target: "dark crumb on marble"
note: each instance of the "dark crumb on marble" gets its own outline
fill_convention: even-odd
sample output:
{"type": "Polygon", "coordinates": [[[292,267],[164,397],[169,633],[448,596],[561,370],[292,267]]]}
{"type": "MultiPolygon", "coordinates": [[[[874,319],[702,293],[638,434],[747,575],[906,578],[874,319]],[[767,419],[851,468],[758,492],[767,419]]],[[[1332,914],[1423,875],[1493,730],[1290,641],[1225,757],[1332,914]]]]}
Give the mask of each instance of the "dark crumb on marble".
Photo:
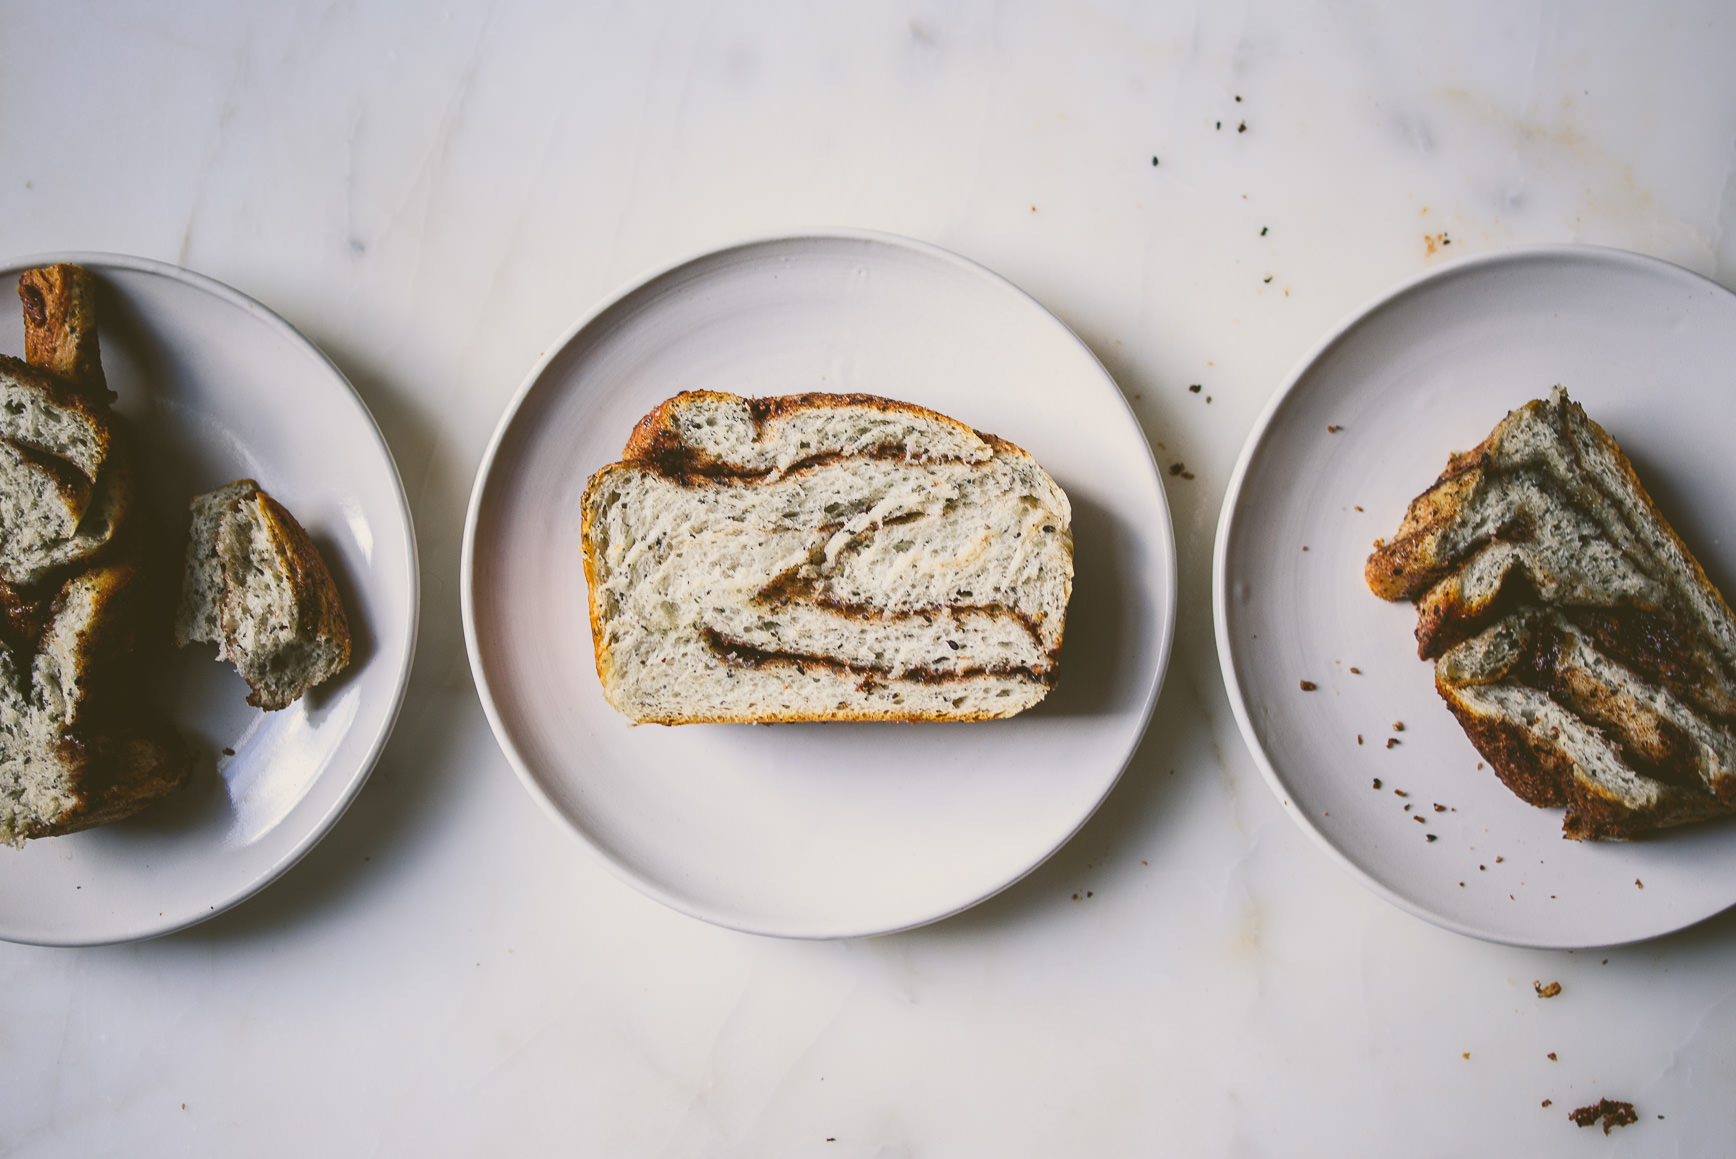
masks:
{"type": "Polygon", "coordinates": [[[1439,803],[1435,803],[1433,806],[1433,810],[1437,813],[1443,813],[1447,811],[1447,807],[1439,803]]]}
{"type": "Polygon", "coordinates": [[[1426,818],[1420,815],[1412,816],[1413,821],[1420,824],[1426,824],[1426,818]]]}
{"type": "Polygon", "coordinates": [[[1303,679],[1299,681],[1299,686],[1300,690],[1305,692],[1317,690],[1317,685],[1315,682],[1303,679]]]}
{"type": "Polygon", "coordinates": [[[1500,863],[1504,862],[1504,856],[1498,855],[1496,858],[1496,863],[1500,863]]]}
{"type": "Polygon", "coordinates": [[[221,750],[224,755],[229,756],[236,756],[234,748],[226,747],[221,750]]]}
{"type": "Polygon", "coordinates": [[[1471,1056],[1470,1052],[1467,1051],[1462,1053],[1462,1059],[1469,1060],[1471,1056]]]}
{"type": "Polygon", "coordinates": [[[1188,390],[1193,393],[1199,393],[1202,389],[1202,384],[1195,383],[1188,386],[1188,390]]]}
{"type": "Polygon", "coordinates": [[[1558,1061],[1557,1052],[1552,1051],[1547,1054],[1547,1058],[1551,1061],[1558,1061]]]}
{"type": "Polygon", "coordinates": [[[1221,131],[1222,124],[1221,120],[1215,123],[1215,130],[1221,131]]]}
{"type": "Polygon", "coordinates": [[[1263,279],[1263,284],[1270,284],[1273,280],[1273,276],[1269,275],[1263,279]]]}
{"type": "Polygon", "coordinates": [[[1364,508],[1359,505],[1354,505],[1353,509],[1358,512],[1363,512],[1364,508]]]}
{"type": "Polygon", "coordinates": [[[1195,478],[1194,474],[1186,469],[1184,464],[1180,461],[1171,464],[1168,470],[1171,476],[1179,476],[1184,479],[1191,480],[1195,478]]]}
{"type": "Polygon", "coordinates": [[[1154,155],[1151,162],[1154,167],[1159,165],[1159,158],[1154,155]]]}
{"type": "Polygon", "coordinates": [[[1546,984],[1538,980],[1534,982],[1534,989],[1539,998],[1553,998],[1561,993],[1561,985],[1557,980],[1546,984]]]}
{"type": "Polygon", "coordinates": [[[1643,883],[1640,879],[1636,878],[1635,880],[1635,884],[1637,888],[1643,890],[1643,883]]]}
{"type": "Polygon", "coordinates": [[[1465,888],[1465,882],[1463,881],[1458,882],[1458,886],[1461,888],[1465,888]]]}
{"type": "Polygon", "coordinates": [[[1430,833],[1432,834],[1425,834],[1427,842],[1433,842],[1437,840],[1437,835],[1430,833]]]}
{"type": "Polygon", "coordinates": [[[1382,781],[1378,778],[1374,778],[1372,781],[1372,787],[1374,790],[1378,790],[1382,788],[1382,781]]]}
{"type": "Polygon", "coordinates": [[[1388,737],[1385,746],[1388,750],[1397,746],[1402,743],[1396,738],[1388,737]]]}
{"type": "Polygon", "coordinates": [[[1326,428],[1328,433],[1337,433],[1344,428],[1340,425],[1329,424],[1326,428]]]}
{"type": "Polygon", "coordinates": [[[1391,727],[1393,732],[1401,732],[1405,730],[1404,722],[1400,721],[1394,721],[1391,727]]]}
{"type": "Polygon", "coordinates": [[[1595,1124],[1601,1118],[1604,1132],[1607,1136],[1613,1127],[1630,1125],[1638,1120],[1632,1103],[1601,1098],[1598,1103],[1585,1106],[1570,1112],[1569,1118],[1581,1128],[1595,1124]]]}
{"type": "Polygon", "coordinates": [[[1407,813],[1412,809],[1412,805],[1409,802],[1404,805],[1403,811],[1407,813]]]}
{"type": "Polygon", "coordinates": [[[1268,231],[1268,227],[1263,226],[1260,232],[1261,237],[1267,236],[1268,231]]]}
{"type": "MultiPolygon", "coordinates": [[[[1364,743],[1364,739],[1362,734],[1357,734],[1357,743],[1360,747],[1364,743]]],[[[1376,783],[1376,787],[1378,787],[1378,780],[1376,783]]]]}
{"type": "Polygon", "coordinates": [[[1361,675],[1361,672],[1360,668],[1352,666],[1348,669],[1351,674],[1361,675]]]}
{"type": "Polygon", "coordinates": [[[1308,545],[1302,545],[1301,550],[1305,552],[1310,550],[1309,549],[1308,545]]]}
{"type": "Polygon", "coordinates": [[[1248,130],[1248,126],[1246,120],[1238,123],[1237,129],[1238,133],[1244,133],[1248,130]]]}
{"type": "Polygon", "coordinates": [[[1541,1108],[1547,1108],[1552,1105],[1552,1099],[1546,1098],[1541,1101],[1541,1108]]]}
{"type": "Polygon", "coordinates": [[[1242,103],[1243,99],[1241,95],[1235,95],[1234,99],[1236,103],[1242,103]]]}
{"type": "Polygon", "coordinates": [[[1394,794],[1401,798],[1406,798],[1409,796],[1408,792],[1401,789],[1395,789],[1394,794]]]}

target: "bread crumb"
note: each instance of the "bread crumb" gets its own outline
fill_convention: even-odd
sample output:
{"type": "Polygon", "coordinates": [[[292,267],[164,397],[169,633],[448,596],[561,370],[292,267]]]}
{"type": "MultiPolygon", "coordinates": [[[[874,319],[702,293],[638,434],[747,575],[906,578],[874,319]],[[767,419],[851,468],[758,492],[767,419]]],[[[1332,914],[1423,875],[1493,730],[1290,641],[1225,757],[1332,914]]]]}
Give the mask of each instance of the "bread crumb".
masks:
{"type": "Polygon", "coordinates": [[[1552,1099],[1546,1098],[1541,1101],[1541,1107],[1546,1108],[1552,1105],[1552,1099]]]}
{"type": "Polygon", "coordinates": [[[1344,428],[1340,425],[1330,424],[1326,426],[1327,433],[1337,433],[1344,428]]]}
{"type": "MultiPolygon", "coordinates": [[[[1373,789],[1378,790],[1382,788],[1382,781],[1378,778],[1374,778],[1372,781],[1372,785],[1373,789]]],[[[1359,742],[1360,744],[1360,737],[1359,742]]]]}
{"type": "Polygon", "coordinates": [[[1394,732],[1403,732],[1405,728],[1403,721],[1394,721],[1391,727],[1394,732]]]}
{"type": "Polygon", "coordinates": [[[1462,1054],[1463,1059],[1469,1060],[1471,1056],[1470,1052],[1467,1051],[1462,1054]]]}
{"type": "Polygon", "coordinates": [[[1551,1061],[1558,1061],[1556,1052],[1552,1051],[1548,1053],[1547,1058],[1551,1061]]]}
{"type": "Polygon", "coordinates": [[[1397,738],[1387,737],[1385,748],[1390,749],[1399,745],[1400,742],[1397,738]]]}
{"type": "Polygon", "coordinates": [[[1604,1133],[1608,1135],[1612,1127],[1629,1125],[1637,1121],[1637,1115],[1630,1102],[1612,1100],[1606,1097],[1600,1099],[1598,1103],[1585,1106],[1570,1112],[1569,1118],[1582,1128],[1593,1124],[1602,1119],[1604,1133]]]}
{"type": "Polygon", "coordinates": [[[1643,883],[1640,879],[1636,878],[1635,880],[1635,884],[1637,888],[1643,890],[1643,883]]]}
{"type": "Polygon", "coordinates": [[[1534,988],[1538,997],[1543,998],[1551,998],[1560,995],[1562,988],[1558,980],[1545,984],[1537,979],[1534,983],[1534,988]]]}
{"type": "Polygon", "coordinates": [[[1305,679],[1299,681],[1299,687],[1301,691],[1313,691],[1317,689],[1317,685],[1313,682],[1305,679]]]}
{"type": "Polygon", "coordinates": [[[1362,671],[1357,667],[1353,666],[1349,668],[1349,673],[1360,675],[1362,671]]]}

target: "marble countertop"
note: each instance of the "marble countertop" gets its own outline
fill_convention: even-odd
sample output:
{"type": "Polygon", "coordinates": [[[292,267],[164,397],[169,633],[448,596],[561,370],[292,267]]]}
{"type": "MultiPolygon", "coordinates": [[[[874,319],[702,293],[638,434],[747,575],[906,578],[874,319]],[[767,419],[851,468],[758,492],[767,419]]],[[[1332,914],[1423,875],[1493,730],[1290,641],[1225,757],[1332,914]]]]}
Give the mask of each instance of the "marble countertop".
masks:
{"type": "Polygon", "coordinates": [[[1736,1132],[1736,917],[1726,914],[1651,943],[1570,953],[1514,949],[1458,936],[1396,909],[1359,884],[1282,813],[1234,726],[1212,641],[1209,563],[1218,510],[1244,438],[1294,362],[1339,320],[1395,283],[1451,258],[1532,242],[1594,242],[1652,254],[1736,287],[1736,9],[1720,3],[1206,4],[460,4],[98,4],[0,7],[0,250],[113,251],[172,261],[230,284],[279,312],[328,353],[371,408],[398,462],[420,538],[420,647],[396,735],[351,810],[304,861],[254,899],[193,929],[144,943],[78,950],[0,944],[0,1150],[11,1155],[1207,1155],[1720,1154],[1736,1132]],[[1075,840],[1012,889],[948,921],[882,938],[804,943],[734,933],[675,913],[619,882],[531,799],[496,746],[473,685],[460,626],[458,564],[466,496],[492,429],[530,367],[575,320],[647,271],[739,239],[819,226],[888,230],[949,248],[1008,277],[1069,324],[1111,370],[1164,463],[1181,567],[1176,651],[1150,729],[1119,785],[1075,840]],[[1604,1096],[1633,1102],[1640,1121],[1606,1137],[1565,1115],[1604,1096]]]}

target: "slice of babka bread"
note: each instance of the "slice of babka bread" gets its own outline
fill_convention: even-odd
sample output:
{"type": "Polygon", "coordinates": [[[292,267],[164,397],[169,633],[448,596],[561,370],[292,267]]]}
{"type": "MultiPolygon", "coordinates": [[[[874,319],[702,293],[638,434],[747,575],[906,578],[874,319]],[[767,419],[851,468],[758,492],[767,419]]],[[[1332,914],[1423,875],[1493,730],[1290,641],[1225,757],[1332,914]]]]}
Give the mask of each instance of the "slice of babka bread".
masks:
{"type": "Polygon", "coordinates": [[[871,396],[810,394],[757,400],[693,391],[664,402],[637,426],[620,461],[594,474],[583,498],[582,541],[598,672],[608,701],[635,721],[661,723],[826,720],[981,720],[1010,716],[1040,701],[1054,684],[1073,572],[1069,504],[1063,492],[1025,451],[932,411],[871,396]]]}
{"type": "Polygon", "coordinates": [[[1379,596],[1417,601],[1419,655],[1436,661],[1436,687],[1485,758],[1517,794],[1534,804],[1565,806],[1564,833],[1574,839],[1620,839],[1687,822],[1736,813],[1736,617],[1690,552],[1660,514],[1616,443],[1557,387],[1553,394],[1510,413],[1477,449],[1454,456],[1436,485],[1413,501],[1395,539],[1377,544],[1365,567],[1366,582],[1379,596]]]}

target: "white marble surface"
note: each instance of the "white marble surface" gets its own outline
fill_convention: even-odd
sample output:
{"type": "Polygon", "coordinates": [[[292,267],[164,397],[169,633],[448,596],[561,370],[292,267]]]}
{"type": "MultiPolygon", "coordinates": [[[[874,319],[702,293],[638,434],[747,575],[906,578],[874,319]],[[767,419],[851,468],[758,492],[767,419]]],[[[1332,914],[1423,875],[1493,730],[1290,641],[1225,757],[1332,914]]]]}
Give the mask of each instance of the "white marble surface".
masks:
{"type": "Polygon", "coordinates": [[[0,1151],[14,1155],[865,1155],[1719,1154],[1736,1138],[1736,917],[1628,948],[1555,954],[1495,947],[1438,930],[1366,892],[1284,817],[1235,733],[1210,641],[1208,549],[1228,473],[1254,419],[1293,361],[1332,323],[1394,282],[1448,256],[1526,242],[1579,240],[1631,247],[1736,285],[1736,10],[1725,4],[1091,4],[226,4],[0,4],[0,250],[113,250],[180,262],[260,298],[321,344],[354,381],[393,445],[415,511],[424,568],[420,654],[399,730],[360,800],[310,858],[255,900],[194,930],[145,944],[74,951],[0,945],[0,1151]],[[1012,278],[1073,326],[1119,379],[1166,468],[1182,563],[1178,649],[1152,728],[1120,786],[1075,841],[1013,890],[959,917],[904,935],[837,943],[785,942],[732,933],[672,913],[614,880],[530,800],[487,732],[462,649],[456,579],[464,497],[490,430],[527,369],[571,321],[648,268],[742,237],[832,224],[891,230],[950,247],[1012,278]],[[1565,1110],[1603,1096],[1634,1101],[1642,1120],[1610,1137],[1571,1126],[1565,1110]],[[1535,998],[1536,979],[1561,981],[1560,998],[1535,998]]]}

